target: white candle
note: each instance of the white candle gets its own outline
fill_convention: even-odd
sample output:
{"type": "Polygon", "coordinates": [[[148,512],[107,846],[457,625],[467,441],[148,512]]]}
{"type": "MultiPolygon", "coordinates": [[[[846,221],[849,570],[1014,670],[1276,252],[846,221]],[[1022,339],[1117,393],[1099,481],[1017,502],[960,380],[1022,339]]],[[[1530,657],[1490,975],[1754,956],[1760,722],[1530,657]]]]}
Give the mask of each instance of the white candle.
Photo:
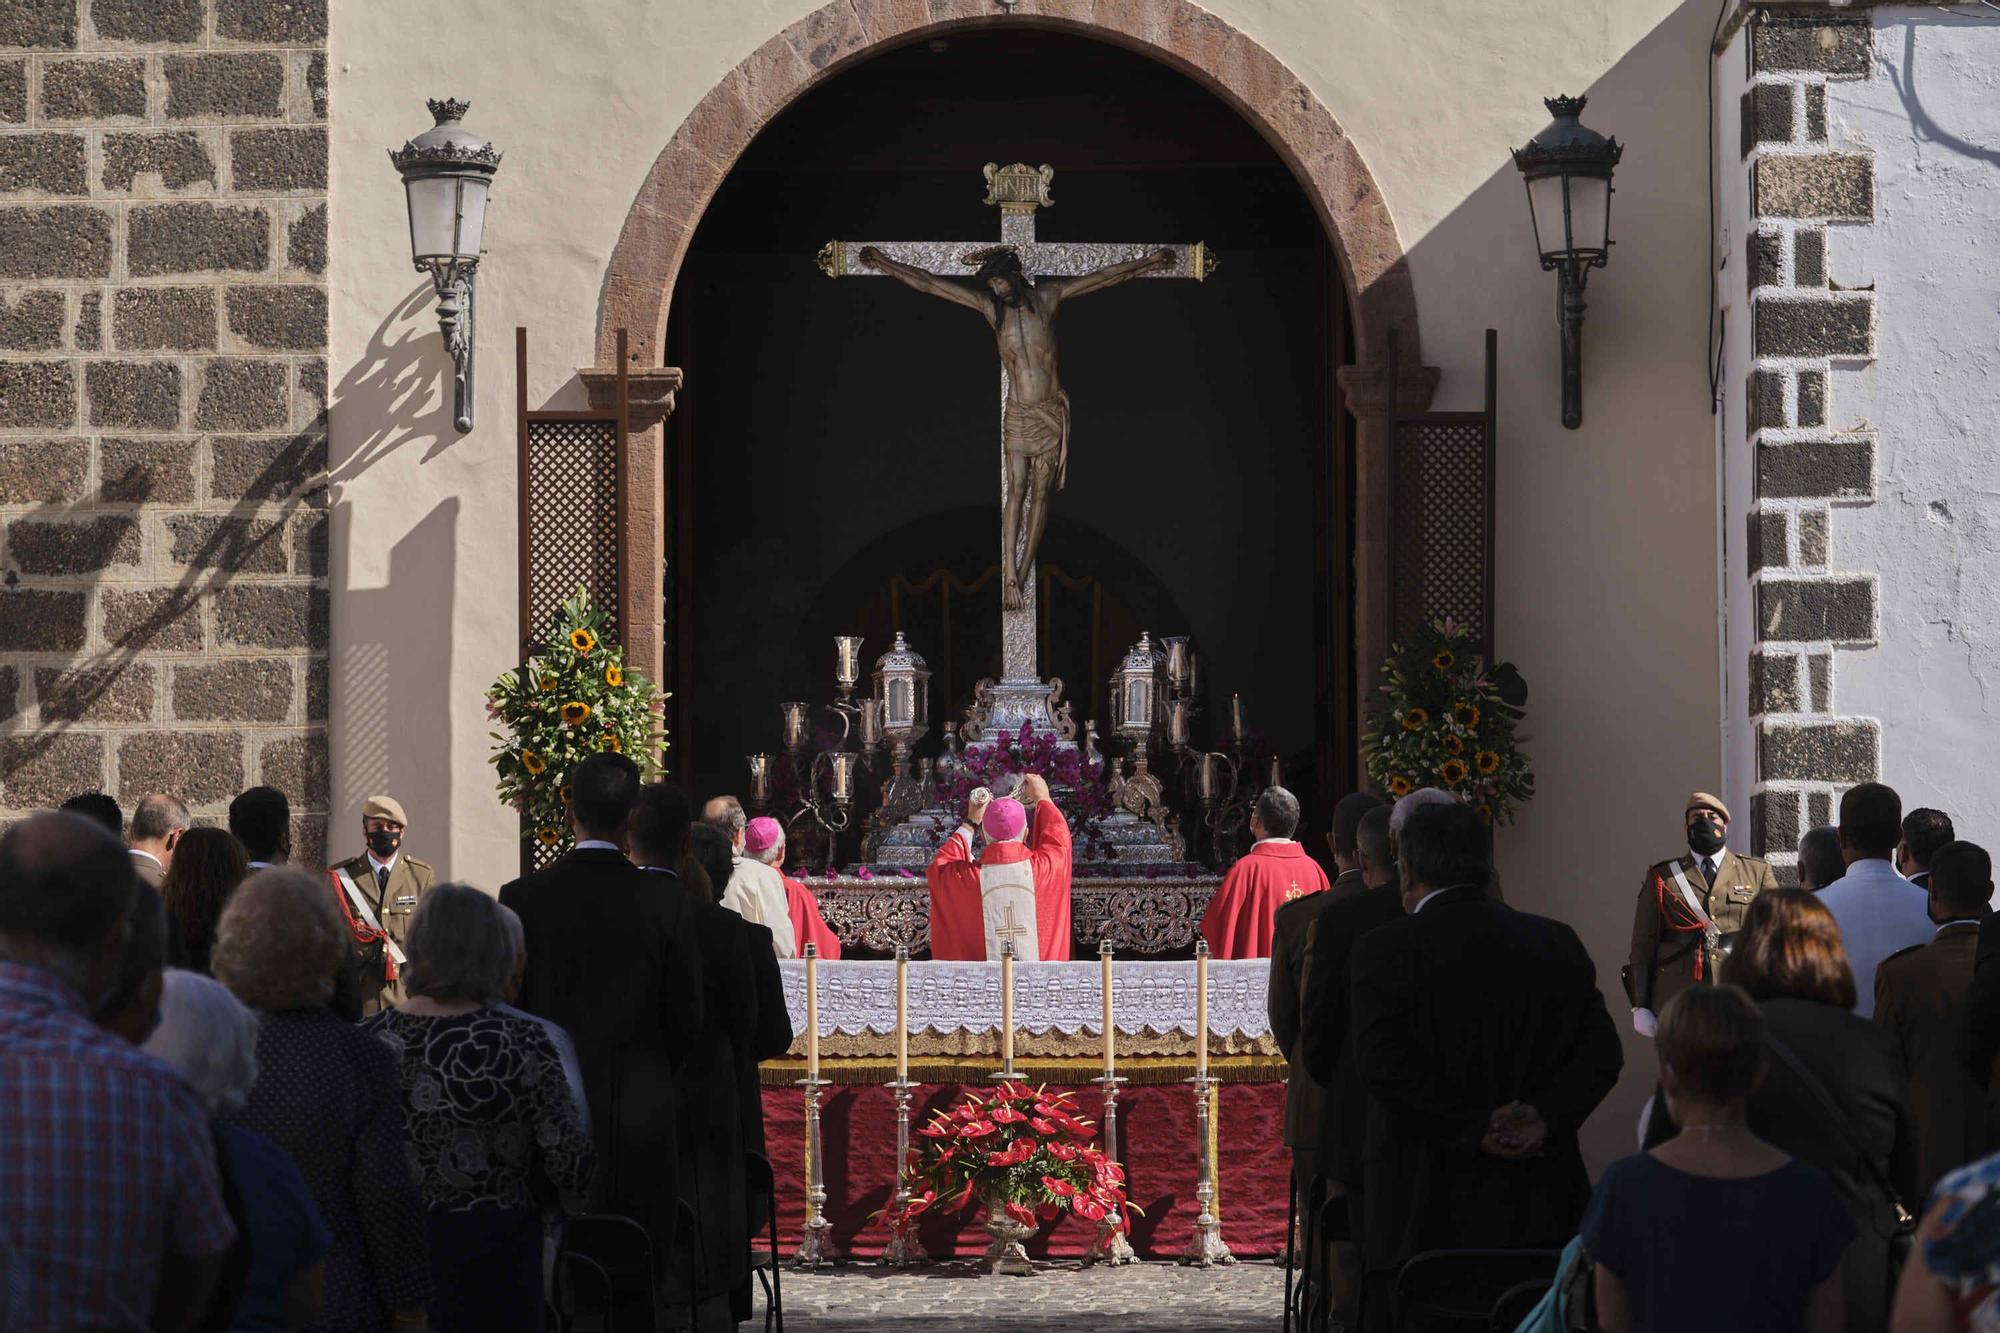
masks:
{"type": "Polygon", "coordinates": [[[905,1084],[908,1080],[908,997],[907,992],[908,970],[908,955],[906,946],[898,945],[896,953],[896,1020],[897,1024],[896,1045],[897,1081],[905,1084]]]}
{"type": "Polygon", "coordinates": [[[817,949],[815,944],[808,942],[805,947],[807,1047],[807,1080],[817,1081],[819,1077],[819,1023],[817,977],[817,949]]]}
{"type": "Polygon", "coordinates": [[[1002,1010],[1001,1018],[1002,1036],[1002,1068],[1011,1075],[1013,1068],[1014,1023],[1013,1014],[1013,970],[1014,958],[1011,940],[1002,943],[1001,964],[1002,1010]]]}
{"type": "Polygon", "coordinates": [[[1205,940],[1197,942],[1196,953],[1196,1077],[1205,1078],[1208,1072],[1208,976],[1209,952],[1205,940]]]}
{"type": "Polygon", "coordinates": [[[1104,1074],[1107,1079],[1114,1075],[1115,1061],[1115,1035],[1112,991],[1113,971],[1113,947],[1107,938],[1100,945],[1104,1074]]]}

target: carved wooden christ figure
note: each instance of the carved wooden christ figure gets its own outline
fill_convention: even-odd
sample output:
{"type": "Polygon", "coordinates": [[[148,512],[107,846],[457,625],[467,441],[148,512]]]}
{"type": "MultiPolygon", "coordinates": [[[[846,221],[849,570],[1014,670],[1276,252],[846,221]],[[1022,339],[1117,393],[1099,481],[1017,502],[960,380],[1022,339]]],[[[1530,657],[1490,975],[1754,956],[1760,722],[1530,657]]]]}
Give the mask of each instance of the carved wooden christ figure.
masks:
{"type": "Polygon", "coordinates": [[[1002,516],[1001,563],[1004,608],[1011,611],[1024,608],[1023,587],[1032,587],[1038,547],[1046,525],[1049,501],[1065,483],[1070,423],[1070,402],[1059,381],[1054,320],[1062,302],[1174,265],[1179,257],[1165,246],[1141,258],[1115,263],[1075,276],[1028,279],[1015,248],[1003,245],[989,250],[971,281],[950,278],[892,259],[871,245],[859,251],[860,262],[920,291],[978,311],[993,329],[1008,385],[1001,429],[1007,482],[1002,516]]]}

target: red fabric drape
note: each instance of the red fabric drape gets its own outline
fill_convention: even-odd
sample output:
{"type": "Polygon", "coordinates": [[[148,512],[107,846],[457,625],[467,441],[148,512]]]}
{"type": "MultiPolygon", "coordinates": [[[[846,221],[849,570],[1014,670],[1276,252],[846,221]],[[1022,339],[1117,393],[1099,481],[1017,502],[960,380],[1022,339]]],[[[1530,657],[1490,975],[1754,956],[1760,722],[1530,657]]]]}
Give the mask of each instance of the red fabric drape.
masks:
{"type": "MultiPolygon", "coordinates": [[[[1146,1211],[1132,1218],[1131,1241],[1142,1258],[1175,1258],[1185,1246],[1197,1211],[1195,1113],[1192,1089],[1182,1084],[1124,1087],[1119,1097],[1119,1134],[1132,1200],[1146,1211]]],[[[1282,1140],[1285,1092],[1283,1083],[1232,1083],[1219,1088],[1220,1207],[1224,1239],[1239,1258],[1268,1257],[1281,1251],[1286,1228],[1290,1155],[1282,1140]]],[[[888,1237],[879,1217],[893,1187],[895,1118],[892,1091],[879,1085],[838,1085],[827,1089],[822,1111],[828,1215],[836,1248],[855,1257],[878,1256],[888,1237]]],[[[804,1123],[801,1091],[793,1087],[763,1088],[767,1149],[777,1178],[781,1252],[788,1256],[798,1243],[804,1216],[804,1123]]],[[[960,1215],[934,1209],[921,1219],[919,1237],[932,1258],[980,1256],[986,1247],[982,1213],[976,1207],[960,1215]]],[[[1066,1213],[1041,1228],[1027,1248],[1036,1257],[1079,1257],[1093,1240],[1093,1227],[1066,1213]]],[[[927,1121],[930,1109],[951,1107],[966,1089],[960,1085],[922,1085],[913,1092],[912,1128],[927,1121]]],[[[1096,1088],[1072,1088],[1093,1119],[1101,1119],[1101,1100],[1096,1088]]]]}

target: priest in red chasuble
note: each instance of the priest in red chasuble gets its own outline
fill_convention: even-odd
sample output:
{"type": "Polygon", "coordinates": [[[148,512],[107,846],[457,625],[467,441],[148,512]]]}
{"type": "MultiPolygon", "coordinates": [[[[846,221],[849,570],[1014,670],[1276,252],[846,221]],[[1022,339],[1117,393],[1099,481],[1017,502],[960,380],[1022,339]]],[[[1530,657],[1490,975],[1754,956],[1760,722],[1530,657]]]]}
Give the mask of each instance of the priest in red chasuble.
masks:
{"type": "Polygon", "coordinates": [[[1199,927],[1213,958],[1269,957],[1271,953],[1275,913],[1285,903],[1330,887],[1323,870],[1293,838],[1299,821],[1299,800],[1286,789],[1276,786],[1265,789],[1256,802],[1248,822],[1255,844],[1230,870],[1206,909],[1199,927]]]}
{"type": "Polygon", "coordinates": [[[1068,825],[1042,777],[1031,773],[1024,778],[1020,800],[993,797],[982,787],[968,798],[965,820],[943,844],[926,872],[931,902],[932,957],[939,960],[998,960],[1003,942],[1011,942],[1018,961],[1068,961],[1071,956],[1071,838],[1068,825]],[[975,825],[985,834],[986,846],[976,862],[971,855],[975,825]]]}

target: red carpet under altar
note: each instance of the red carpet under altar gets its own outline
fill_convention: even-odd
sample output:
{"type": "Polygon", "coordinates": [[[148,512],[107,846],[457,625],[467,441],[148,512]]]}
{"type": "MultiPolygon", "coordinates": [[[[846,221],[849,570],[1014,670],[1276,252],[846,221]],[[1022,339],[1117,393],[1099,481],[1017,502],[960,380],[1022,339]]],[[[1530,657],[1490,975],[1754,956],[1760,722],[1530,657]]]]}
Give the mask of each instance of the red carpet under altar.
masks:
{"type": "MultiPolygon", "coordinates": [[[[1144,1258],[1174,1258],[1186,1243],[1197,1211],[1194,1091],[1183,1082],[1126,1084],[1119,1094],[1119,1134],[1132,1199],[1145,1213],[1132,1219],[1131,1242],[1144,1258]]],[[[1219,1090],[1219,1202],[1225,1240],[1240,1258],[1269,1257],[1283,1249],[1290,1159],[1282,1140],[1284,1085],[1280,1082],[1224,1082],[1219,1090]]],[[[838,1062],[828,1062],[823,1073],[834,1081],[822,1105],[828,1216],[837,1250],[862,1259],[878,1256],[888,1237],[879,1217],[893,1184],[895,1119],[893,1093],[880,1084],[842,1083],[838,1062]]],[[[787,1083],[763,1087],[767,1145],[778,1183],[781,1248],[786,1255],[796,1248],[804,1216],[804,1126],[802,1090],[787,1083]]],[[[976,1207],[958,1215],[934,1211],[923,1219],[919,1237],[933,1258],[977,1256],[986,1246],[981,1214],[976,1207]]],[[[1076,1257],[1090,1247],[1093,1228],[1066,1213],[1027,1242],[1033,1257],[1076,1257]]],[[[923,1124],[931,1110],[953,1106],[966,1084],[925,1082],[914,1091],[912,1127],[923,1124]]],[[[1022,1065],[1024,1082],[1076,1082],[1095,1074],[1080,1061],[1059,1072],[1022,1065]]],[[[1102,1113],[1099,1090],[1085,1086],[1073,1089],[1093,1118],[1102,1113]]],[[[1212,1070],[1222,1079],[1251,1072],[1224,1058],[1212,1070]]],[[[802,1072],[775,1064],[765,1066],[766,1079],[801,1076],[802,1072]]]]}

